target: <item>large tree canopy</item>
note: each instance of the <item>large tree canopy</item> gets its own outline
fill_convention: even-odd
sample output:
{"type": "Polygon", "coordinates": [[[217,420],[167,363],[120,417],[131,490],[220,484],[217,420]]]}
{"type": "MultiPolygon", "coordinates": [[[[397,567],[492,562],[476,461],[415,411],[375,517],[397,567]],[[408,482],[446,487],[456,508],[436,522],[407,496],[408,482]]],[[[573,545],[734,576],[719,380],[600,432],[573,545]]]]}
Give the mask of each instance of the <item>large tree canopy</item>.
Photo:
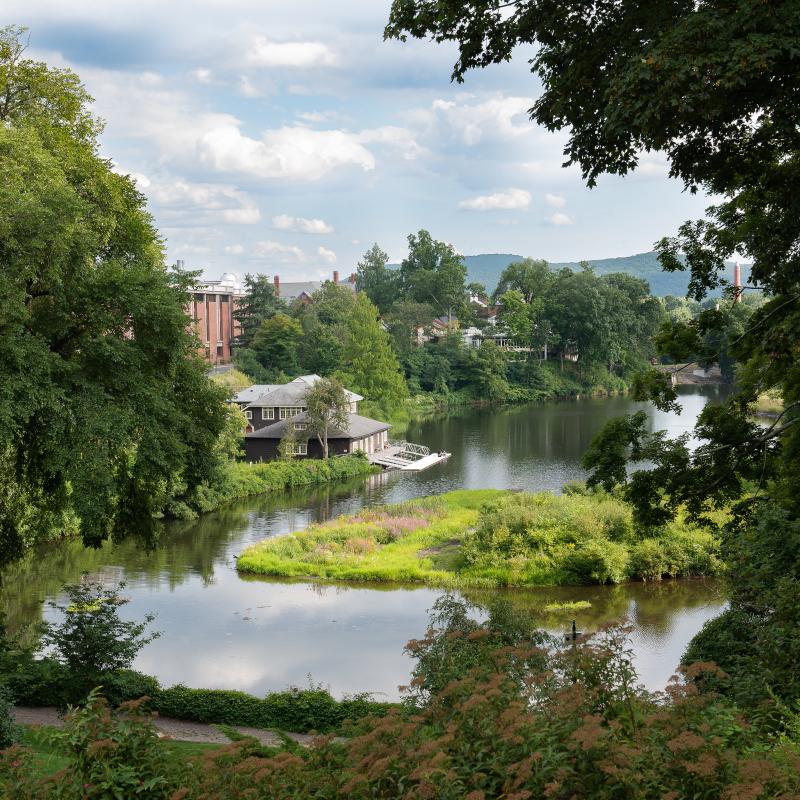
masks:
{"type": "Polygon", "coordinates": [[[96,134],[100,127],[88,110],[88,96],[76,75],[25,59],[19,29],[7,28],[0,32],[0,268],[0,486],[0,564],[61,523],[68,508],[86,543],[99,544],[106,536],[152,532],[152,514],[170,482],[181,479],[191,486],[208,476],[213,466],[214,443],[224,424],[223,392],[208,381],[184,308],[193,275],[167,272],[161,240],[131,179],[116,174],[97,153],[96,134]]]}
{"type": "MultiPolygon", "coordinates": [[[[720,284],[725,259],[735,256],[752,260],[749,288],[764,292],[765,301],[735,338],[720,333],[732,330],[730,301],[687,322],[675,321],[658,339],[664,352],[694,352],[712,360],[706,344],[717,339],[724,354],[738,360],[737,393],[725,407],[707,406],[696,427],[700,446],[692,448],[687,436],[673,442],[649,433],[641,414],[612,423],[585,457],[596,484],[622,484],[642,524],[657,524],[680,509],[709,523],[714,510],[733,505],[734,520],[726,529],[726,550],[736,573],[729,615],[705,641],[739,643],[741,650],[732,661],[724,646],[698,648],[693,655],[729,656],[722,665],[739,675],[733,684],[764,680],[761,694],[800,698],[800,646],[795,635],[800,622],[800,541],[796,533],[800,509],[800,368],[800,196],[797,191],[800,161],[800,0],[608,0],[593,3],[563,0],[394,0],[386,36],[403,38],[407,35],[457,43],[459,54],[452,77],[461,82],[468,70],[508,60],[518,45],[535,45],[531,68],[543,87],[530,112],[533,119],[551,130],[567,130],[566,164],[578,164],[590,186],[603,173],[625,174],[636,168],[644,151],[664,152],[672,174],[691,191],[703,190],[721,201],[707,209],[705,219],[682,225],[677,236],[659,242],[661,263],[668,270],[691,269],[689,296],[698,301],[720,284]],[[785,400],[782,415],[767,427],[752,423],[748,412],[756,396],[771,389],[785,400]],[[654,466],[629,474],[626,465],[630,458],[649,461],[654,466]]],[[[665,408],[676,406],[675,393],[659,374],[650,373],[639,381],[638,393],[665,408]]]]}

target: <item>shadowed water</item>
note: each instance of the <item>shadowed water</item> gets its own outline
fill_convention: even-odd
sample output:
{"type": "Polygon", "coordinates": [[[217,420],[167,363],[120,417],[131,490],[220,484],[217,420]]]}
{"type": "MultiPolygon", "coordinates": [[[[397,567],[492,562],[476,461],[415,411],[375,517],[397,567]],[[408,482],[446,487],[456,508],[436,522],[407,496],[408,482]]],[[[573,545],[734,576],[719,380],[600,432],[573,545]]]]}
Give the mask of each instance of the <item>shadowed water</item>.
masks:
{"type": "MultiPolygon", "coordinates": [[[[647,409],[652,430],[666,429],[672,436],[689,431],[704,404],[721,396],[719,388],[684,390],[682,415],[665,414],[625,398],[572,401],[496,409],[471,409],[410,425],[406,438],[453,454],[449,461],[421,473],[391,473],[308,491],[261,497],[230,506],[195,523],[167,524],[157,550],[142,552],[132,541],[88,551],[76,543],[45,549],[5,572],[0,596],[10,629],[23,629],[41,618],[44,601],[57,595],[62,585],[88,573],[105,581],[126,580],[131,603],[123,608],[126,615],[138,619],[148,612],[157,613],[156,627],[164,633],[140,654],[135,667],[158,677],[163,683],[240,689],[258,694],[313,680],[328,685],[335,694],[367,690],[395,699],[398,685],[408,682],[410,664],[402,645],[425,632],[428,610],[441,591],[424,587],[328,585],[240,577],[235,570],[235,558],[248,544],[367,506],[464,488],[505,488],[558,491],[567,481],[585,478],[578,461],[593,437],[608,419],[640,409],[647,409]]],[[[652,585],[636,584],[614,587],[554,587],[506,592],[550,630],[566,630],[574,615],[584,631],[626,617],[633,623],[632,645],[643,681],[652,688],[662,688],[686,645],[699,628],[722,609],[725,603],[714,581],[675,581],[652,585]],[[550,603],[586,599],[592,603],[591,609],[577,614],[545,614],[540,609],[550,603]]]]}

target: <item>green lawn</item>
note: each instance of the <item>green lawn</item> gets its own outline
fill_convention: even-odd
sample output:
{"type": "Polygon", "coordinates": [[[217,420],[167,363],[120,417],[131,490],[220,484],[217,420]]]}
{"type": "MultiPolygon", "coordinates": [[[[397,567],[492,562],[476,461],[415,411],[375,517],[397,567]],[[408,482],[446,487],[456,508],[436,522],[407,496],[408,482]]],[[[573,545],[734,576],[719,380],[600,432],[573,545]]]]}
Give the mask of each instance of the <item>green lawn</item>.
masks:
{"type": "MultiPolygon", "coordinates": [[[[32,770],[34,778],[44,778],[59,772],[68,765],[69,759],[60,744],[52,740],[51,735],[56,729],[45,726],[21,726],[22,734],[18,743],[30,750],[33,756],[32,765],[32,770]]],[[[175,741],[162,741],[164,749],[175,762],[183,763],[190,758],[201,756],[210,750],[217,749],[223,745],[175,741]]]]}
{"type": "Polygon", "coordinates": [[[442,586],[488,587],[620,582],[635,578],[656,579],[666,576],[717,574],[721,569],[716,538],[706,531],[675,523],[657,531],[635,531],[629,507],[609,495],[576,494],[557,496],[548,493],[530,494],[495,490],[461,491],[359,512],[290,535],[269,539],[246,548],[236,566],[243,573],[288,577],[315,577],[329,580],[419,582],[442,586]]]}

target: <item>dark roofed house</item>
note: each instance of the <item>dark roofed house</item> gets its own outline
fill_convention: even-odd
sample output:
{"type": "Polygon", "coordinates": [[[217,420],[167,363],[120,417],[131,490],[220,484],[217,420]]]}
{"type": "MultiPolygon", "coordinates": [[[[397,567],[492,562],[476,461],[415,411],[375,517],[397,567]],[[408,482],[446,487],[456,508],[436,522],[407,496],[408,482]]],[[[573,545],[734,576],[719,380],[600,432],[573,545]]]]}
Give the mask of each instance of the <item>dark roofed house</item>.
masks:
{"type": "MultiPolygon", "coordinates": [[[[294,436],[293,450],[295,455],[300,457],[323,458],[322,447],[315,435],[309,436],[307,415],[304,411],[292,417],[267,425],[245,436],[245,457],[248,462],[270,461],[278,458],[280,441],[290,433],[294,436]]],[[[388,444],[388,436],[389,424],[361,416],[353,413],[348,413],[348,429],[344,431],[331,429],[328,434],[329,455],[341,455],[353,453],[360,450],[366,453],[379,452],[388,444]]]]}
{"type": "MultiPolygon", "coordinates": [[[[295,455],[313,458],[322,458],[322,449],[315,435],[310,434],[306,413],[305,396],[308,391],[321,377],[315,375],[300,376],[287,384],[275,386],[266,385],[249,387],[236,395],[233,400],[243,409],[248,421],[245,437],[245,456],[247,461],[254,462],[277,459],[279,442],[290,433],[295,440],[295,455]]],[[[361,450],[367,453],[374,453],[385,448],[388,443],[389,424],[358,415],[358,403],[364,398],[353,392],[345,390],[350,403],[347,431],[330,431],[328,435],[330,454],[340,455],[361,450]]]]}

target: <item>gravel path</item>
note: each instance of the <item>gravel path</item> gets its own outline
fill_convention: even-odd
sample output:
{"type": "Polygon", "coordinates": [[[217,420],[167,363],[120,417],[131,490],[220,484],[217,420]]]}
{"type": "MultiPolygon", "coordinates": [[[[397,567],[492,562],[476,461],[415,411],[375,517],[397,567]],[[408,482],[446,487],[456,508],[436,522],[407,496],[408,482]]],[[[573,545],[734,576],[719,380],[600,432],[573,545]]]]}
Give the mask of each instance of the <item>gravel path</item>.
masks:
{"type": "MultiPolygon", "coordinates": [[[[160,717],[156,717],[153,721],[156,728],[165,736],[175,740],[212,744],[228,744],[232,740],[215,726],[210,724],[160,717]]],[[[43,725],[55,727],[63,727],[64,719],[54,707],[33,708],[27,707],[15,707],[11,713],[18,724],[31,725],[43,725]]],[[[281,745],[282,741],[279,735],[271,731],[240,726],[229,726],[243,735],[254,737],[264,745],[276,747],[281,745]]],[[[309,746],[314,738],[307,734],[291,733],[287,735],[303,746],[309,746]]]]}

